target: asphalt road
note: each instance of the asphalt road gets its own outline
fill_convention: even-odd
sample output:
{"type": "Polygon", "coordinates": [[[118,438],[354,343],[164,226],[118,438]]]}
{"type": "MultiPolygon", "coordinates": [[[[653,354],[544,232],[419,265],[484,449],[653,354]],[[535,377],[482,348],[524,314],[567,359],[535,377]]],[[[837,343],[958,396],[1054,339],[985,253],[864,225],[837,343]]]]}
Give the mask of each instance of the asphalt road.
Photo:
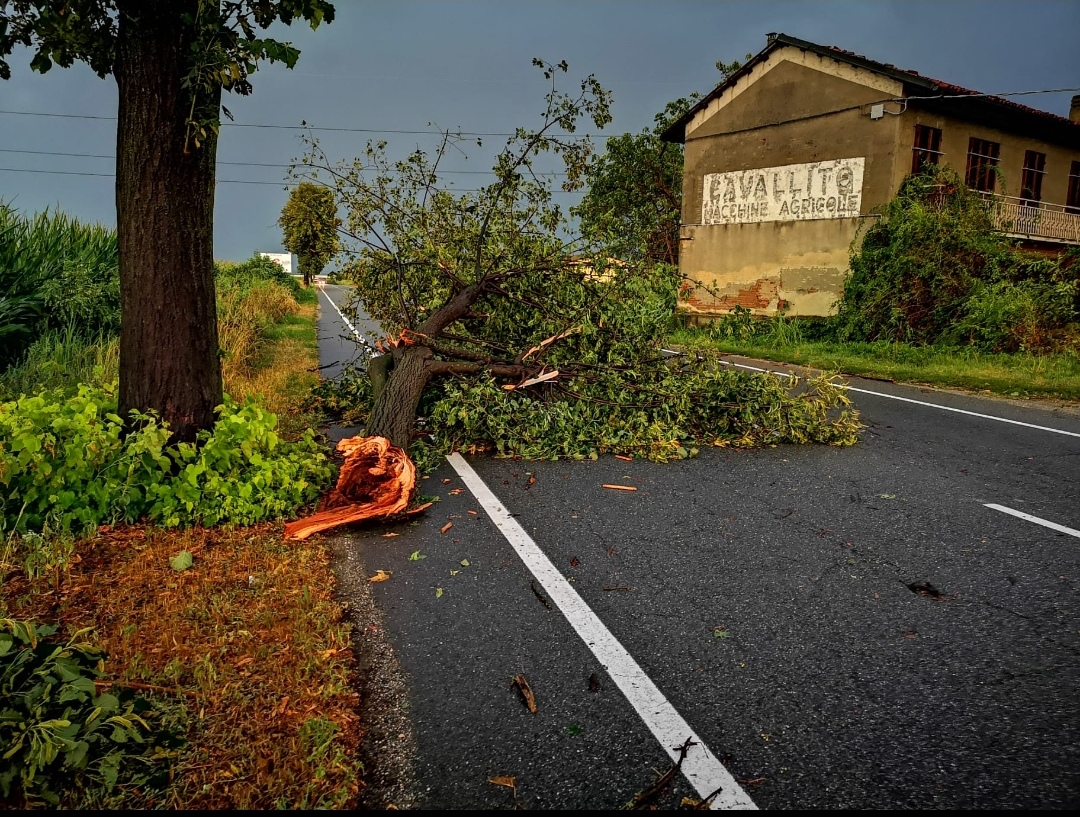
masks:
{"type": "Polygon", "coordinates": [[[855,447],[785,446],[755,451],[705,450],[695,459],[664,465],[605,457],[594,463],[533,462],[455,456],[424,483],[421,491],[440,499],[422,518],[406,524],[353,530],[342,541],[342,561],[355,576],[389,571],[391,580],[364,586],[371,608],[357,639],[367,664],[379,657],[401,682],[397,696],[375,698],[385,718],[370,714],[367,805],[421,808],[621,808],[650,787],[687,746],[680,771],[651,803],[665,809],[718,790],[712,808],[809,809],[1076,808],[1080,802],[1080,415],[1066,407],[1035,406],[851,378],[852,395],[868,427],[855,447]],[[531,713],[512,677],[526,678],[537,703],[531,713]]]}

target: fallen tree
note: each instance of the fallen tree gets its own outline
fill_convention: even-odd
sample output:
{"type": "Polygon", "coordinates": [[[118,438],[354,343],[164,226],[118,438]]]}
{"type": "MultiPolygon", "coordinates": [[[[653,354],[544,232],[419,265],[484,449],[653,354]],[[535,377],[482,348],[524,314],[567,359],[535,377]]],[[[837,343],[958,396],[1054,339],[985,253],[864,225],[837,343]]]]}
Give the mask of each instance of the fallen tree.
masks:
{"type": "Polygon", "coordinates": [[[349,390],[353,413],[363,412],[366,434],[387,439],[405,452],[491,449],[512,456],[588,458],[609,452],[661,460],[692,455],[703,444],[759,445],[780,442],[854,443],[859,424],[844,395],[824,380],[798,393],[772,376],[733,371],[702,355],[674,356],[661,345],[672,324],[680,277],[673,265],[637,257],[616,258],[614,248],[578,238],[552,193],[557,176],[564,191],[578,190],[588,175],[592,141],[574,135],[582,119],[602,129],[610,120],[610,95],[590,75],[569,95],[556,82],[568,67],[534,60],[548,82],[545,110],[536,130],[518,129],[495,159],[492,184],[461,192],[443,180],[452,153],[464,150],[473,140],[444,131],[432,155],[418,149],[399,161],[390,159],[386,142],[369,143],[363,158],[333,163],[312,136],[296,176],[333,188],[342,212],[348,275],[355,283],[356,303],[385,330],[363,377],[326,385],[323,394],[340,402],[342,388],[349,390]]]}

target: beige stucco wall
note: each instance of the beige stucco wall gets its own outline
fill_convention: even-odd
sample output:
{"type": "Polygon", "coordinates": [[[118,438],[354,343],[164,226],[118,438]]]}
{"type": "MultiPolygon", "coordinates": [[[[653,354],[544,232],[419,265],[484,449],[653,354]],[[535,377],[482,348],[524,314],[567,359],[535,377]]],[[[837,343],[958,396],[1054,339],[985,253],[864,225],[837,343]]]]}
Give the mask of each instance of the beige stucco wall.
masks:
{"type": "Polygon", "coordinates": [[[827,315],[839,297],[848,268],[849,248],[867,217],[732,224],[701,224],[705,175],[860,157],[865,159],[861,206],[862,215],[888,200],[894,191],[897,162],[910,165],[909,145],[898,154],[899,116],[868,117],[871,104],[902,94],[900,83],[837,61],[789,48],[781,50],[697,115],[686,131],[680,268],[685,275],[713,291],[697,290],[679,308],[699,319],[729,311],[737,304],[760,314],[774,314],[782,304],[790,315],[827,315]]]}
{"type": "Polygon", "coordinates": [[[1063,206],[1066,202],[1069,173],[1072,161],[1080,161],[1080,150],[1072,150],[1025,136],[952,118],[910,109],[900,117],[899,151],[892,181],[893,190],[897,189],[904,177],[911,169],[911,149],[916,124],[939,128],[942,132],[941,148],[943,155],[939,163],[953,167],[963,178],[967,164],[967,155],[970,136],[1001,144],[999,165],[1004,181],[1004,188],[997,186],[994,193],[1015,197],[1020,195],[1024,159],[1026,150],[1034,150],[1046,154],[1045,174],[1043,178],[1042,201],[1063,206]],[[907,159],[901,155],[906,145],[907,159]]]}

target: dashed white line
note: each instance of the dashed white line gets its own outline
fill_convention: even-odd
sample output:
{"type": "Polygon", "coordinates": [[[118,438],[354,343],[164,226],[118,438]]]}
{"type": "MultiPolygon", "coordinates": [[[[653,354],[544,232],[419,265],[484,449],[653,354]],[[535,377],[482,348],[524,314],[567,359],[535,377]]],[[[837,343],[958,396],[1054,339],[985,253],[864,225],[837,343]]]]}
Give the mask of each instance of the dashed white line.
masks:
{"type": "Polygon", "coordinates": [[[368,345],[366,340],[346,317],[326,292],[325,289],[320,288],[320,290],[326,299],[339,315],[341,319],[346,325],[358,340],[361,343],[366,346],[368,345]]]}
{"type": "Polygon", "coordinates": [[[680,748],[688,738],[693,743],[681,765],[682,773],[702,799],[715,795],[709,803],[711,809],[732,809],[757,810],[756,805],[723,765],[666,699],[657,687],[569,583],[460,454],[452,453],[447,459],[525,564],[606,670],[674,762],[678,760],[680,748]]]}
{"type": "MultiPolygon", "coordinates": [[[[854,387],[847,384],[836,384],[841,388],[851,391],[886,398],[981,418],[1017,425],[1024,427],[1080,438],[1080,433],[1028,423],[1001,417],[966,410],[899,396],[854,387]]],[[[765,372],[784,377],[791,377],[791,374],[727,361],[722,361],[727,365],[759,372],[765,372]]]]}
{"type": "Polygon", "coordinates": [[[1048,528],[1069,535],[1080,538],[1080,530],[1073,529],[1011,508],[993,503],[983,503],[984,506],[1048,528]]]}

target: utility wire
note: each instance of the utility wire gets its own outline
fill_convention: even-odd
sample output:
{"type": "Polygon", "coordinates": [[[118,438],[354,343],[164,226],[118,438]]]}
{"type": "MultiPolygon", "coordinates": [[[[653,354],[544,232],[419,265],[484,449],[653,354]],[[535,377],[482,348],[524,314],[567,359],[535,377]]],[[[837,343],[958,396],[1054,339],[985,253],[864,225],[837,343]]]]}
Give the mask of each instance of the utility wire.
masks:
{"type": "MultiPolygon", "coordinates": [[[[362,128],[334,127],[319,127],[304,125],[251,124],[230,122],[221,122],[222,127],[333,132],[409,135],[440,135],[443,131],[435,130],[372,129],[362,128]]],[[[57,113],[0,110],[0,114],[24,116],[34,116],[73,119],[116,121],[116,117],[112,116],[66,114],[57,113]]],[[[515,137],[516,133],[451,131],[451,134],[469,137],[515,137]]],[[[594,138],[607,139],[630,134],[600,135],[559,133],[551,135],[557,137],[594,138]]]]}
{"type": "MultiPolygon", "coordinates": [[[[114,160],[116,156],[105,154],[97,154],[49,151],[42,151],[23,149],[8,149],[0,148],[0,153],[5,153],[83,158],[97,158],[114,160]]],[[[215,163],[221,165],[281,168],[285,169],[305,166],[297,163],[287,164],[275,163],[241,162],[223,161],[219,160],[215,163]]],[[[495,171],[463,170],[440,170],[437,175],[495,175],[495,171]]],[[[566,173],[546,173],[542,175],[565,177],[566,173]]]]}
{"type": "MultiPolygon", "coordinates": [[[[93,177],[115,178],[115,174],[109,173],[97,173],[77,171],[66,171],[0,167],[0,172],[29,173],[93,177]]],[[[295,187],[297,183],[287,182],[276,182],[252,180],[241,180],[223,179],[217,178],[215,183],[227,184],[269,185],[289,189],[295,187]]],[[[450,187],[447,192],[458,193],[467,193],[482,192],[483,189],[450,187]]],[[[552,192],[557,194],[565,191],[557,190],[552,192]]]]}
{"type": "MultiPolygon", "coordinates": [[[[431,130],[380,129],[339,127],[318,127],[307,125],[282,125],[274,124],[222,122],[221,127],[316,131],[325,132],[377,133],[408,135],[436,135],[443,131],[431,130]]],[[[1080,91],[1078,87],[1059,88],[993,93],[944,94],[929,96],[919,96],[897,97],[894,101],[937,99],[967,99],[979,97],[1004,97],[1080,91]]],[[[116,121],[116,116],[85,115],[7,110],[0,110],[0,114],[110,121],[116,121]]],[[[633,134],[629,133],[613,134],[582,135],[565,133],[553,134],[554,136],[567,137],[610,139],[633,134]]],[[[510,137],[516,134],[505,132],[482,132],[460,131],[460,135],[472,137],[510,137]]]]}

